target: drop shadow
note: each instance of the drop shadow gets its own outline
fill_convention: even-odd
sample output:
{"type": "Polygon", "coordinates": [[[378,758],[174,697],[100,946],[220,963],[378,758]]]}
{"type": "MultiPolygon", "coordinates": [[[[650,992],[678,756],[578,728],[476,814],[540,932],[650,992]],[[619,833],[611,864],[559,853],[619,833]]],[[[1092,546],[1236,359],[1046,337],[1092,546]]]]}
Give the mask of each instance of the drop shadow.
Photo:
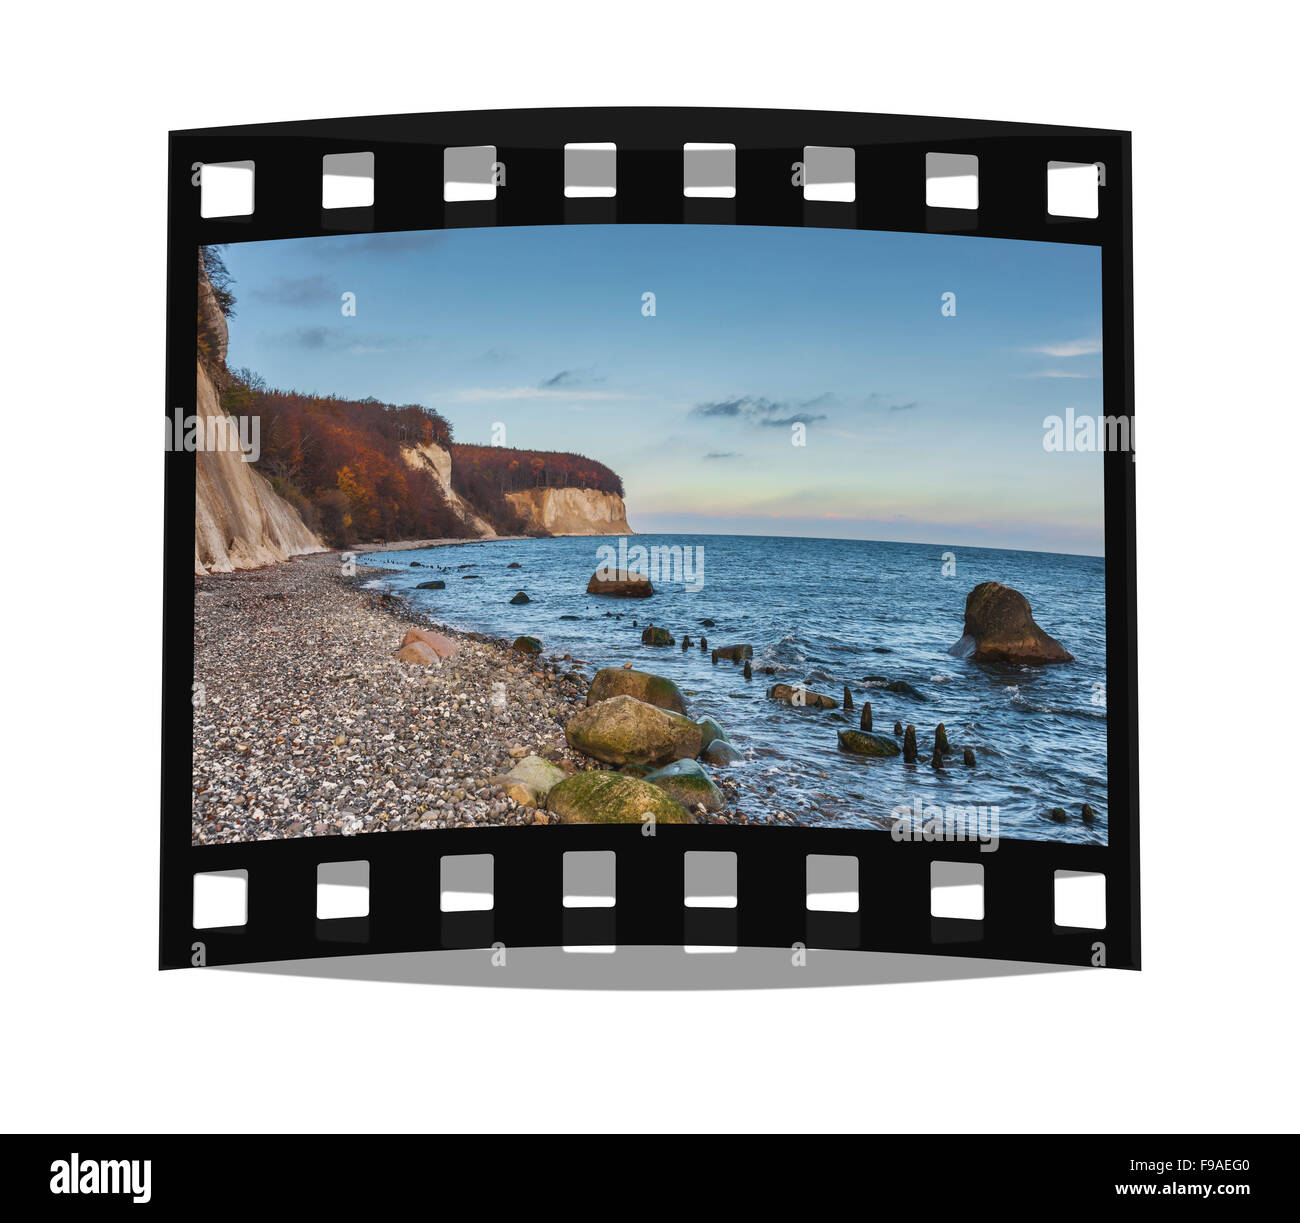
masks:
{"type": "Polygon", "coordinates": [[[888,985],[1085,971],[1073,966],[893,953],[809,949],[803,966],[795,966],[795,952],[785,948],[742,948],[734,952],[687,953],[680,947],[618,947],[613,953],[567,952],[560,948],[507,948],[494,954],[489,948],[366,955],[226,966],[225,970],[271,975],[429,985],[621,991],[732,990],[888,985]]]}

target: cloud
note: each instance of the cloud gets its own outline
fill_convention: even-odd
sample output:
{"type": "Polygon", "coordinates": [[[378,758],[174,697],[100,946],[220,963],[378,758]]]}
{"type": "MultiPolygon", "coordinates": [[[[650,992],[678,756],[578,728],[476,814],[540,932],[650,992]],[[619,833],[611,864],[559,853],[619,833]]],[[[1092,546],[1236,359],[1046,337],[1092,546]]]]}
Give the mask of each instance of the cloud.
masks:
{"type": "Polygon", "coordinates": [[[460,402],[505,401],[527,400],[598,401],[627,400],[641,397],[620,392],[601,390],[566,389],[562,386],[522,386],[498,388],[488,387],[474,387],[462,388],[454,392],[454,398],[460,402]]]}
{"type": "Polygon", "coordinates": [[[726,460],[743,457],[739,452],[729,451],[725,452],[711,451],[702,456],[707,460],[726,460]]]}
{"type": "Polygon", "coordinates": [[[907,402],[891,404],[887,410],[890,412],[905,412],[914,410],[919,407],[919,401],[911,401],[907,402]]]}
{"type": "Polygon", "coordinates": [[[542,381],[539,385],[539,389],[544,389],[581,386],[602,383],[606,381],[605,376],[598,376],[595,372],[596,366],[583,369],[563,369],[551,377],[542,381]]]}
{"type": "Polygon", "coordinates": [[[1070,341],[1052,342],[1028,348],[1028,352],[1059,358],[1068,358],[1100,354],[1102,350],[1101,339],[1079,339],[1070,341]]]}
{"type": "Polygon", "coordinates": [[[826,392],[796,403],[772,400],[762,396],[742,396],[730,399],[697,403],[691,409],[690,414],[697,417],[733,419],[764,427],[784,427],[797,422],[807,423],[827,419],[826,414],[811,414],[801,410],[812,406],[834,402],[833,393],[826,392]]]}
{"type": "Polygon", "coordinates": [[[828,419],[825,414],[808,414],[804,413],[781,418],[765,418],[756,422],[762,427],[788,427],[796,422],[805,424],[828,419]]]}
{"type": "Polygon", "coordinates": [[[338,299],[334,284],[324,276],[315,275],[297,278],[276,277],[269,284],[252,289],[253,299],[269,303],[293,307],[311,306],[338,299]]]}
{"type": "Polygon", "coordinates": [[[868,410],[893,413],[913,411],[921,406],[921,400],[900,400],[895,396],[873,391],[866,398],[864,405],[868,410]]]}
{"type": "Polygon", "coordinates": [[[409,348],[421,342],[423,338],[394,335],[354,333],[348,326],[328,327],[318,325],[297,328],[279,335],[273,340],[281,346],[302,348],[313,351],[344,353],[354,355],[388,352],[409,348]]]}
{"type": "Polygon", "coordinates": [[[1094,375],[1081,371],[1058,369],[1047,369],[1022,374],[1018,377],[1033,379],[1088,379],[1093,377],[1094,375]]]}

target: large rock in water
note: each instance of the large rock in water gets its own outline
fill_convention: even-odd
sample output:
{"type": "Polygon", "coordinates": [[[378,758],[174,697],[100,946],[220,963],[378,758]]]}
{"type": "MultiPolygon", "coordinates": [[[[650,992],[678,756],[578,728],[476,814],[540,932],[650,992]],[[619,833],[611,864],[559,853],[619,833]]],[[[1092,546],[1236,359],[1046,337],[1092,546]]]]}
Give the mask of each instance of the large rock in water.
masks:
{"type": "Polygon", "coordinates": [[[707,811],[718,811],[724,807],[726,800],[721,790],[713,783],[706,770],[694,760],[680,760],[663,768],[647,774],[643,780],[662,789],[690,811],[700,804],[707,811]]]}
{"type": "Polygon", "coordinates": [[[606,569],[602,568],[593,573],[587,587],[587,593],[615,597],[638,598],[649,597],[655,593],[652,584],[647,576],[635,571],[606,569]]]}
{"type": "Polygon", "coordinates": [[[642,824],[652,815],[656,823],[686,824],[695,822],[694,816],[662,789],[638,779],[607,771],[590,771],[577,774],[555,785],[547,795],[547,808],[560,824],[642,824]]]}
{"type": "Polygon", "coordinates": [[[1072,661],[1073,657],[1061,644],[1040,628],[1034,620],[1028,600],[1019,592],[995,582],[985,582],[975,587],[967,597],[963,636],[948,651],[959,657],[984,662],[1040,664],[1072,661]]]}
{"type": "Polygon", "coordinates": [[[677,685],[668,678],[628,668],[608,668],[598,671],[589,688],[586,703],[591,706],[619,695],[625,695],[684,716],[687,712],[684,697],[677,685]]]}
{"type": "Polygon", "coordinates": [[[841,748],[856,755],[882,757],[890,757],[899,756],[901,749],[893,740],[874,733],[847,729],[838,731],[838,743],[841,748]]]}
{"type": "Polygon", "coordinates": [[[781,682],[770,687],[767,691],[767,697],[796,707],[834,709],[838,707],[838,702],[832,697],[814,692],[800,686],[792,686],[781,682]]]}
{"type": "Polygon", "coordinates": [[[626,695],[620,695],[587,707],[574,716],[566,726],[566,739],[573,748],[606,763],[616,764],[661,765],[680,759],[694,759],[701,749],[701,734],[698,726],[685,717],[626,695]]]}

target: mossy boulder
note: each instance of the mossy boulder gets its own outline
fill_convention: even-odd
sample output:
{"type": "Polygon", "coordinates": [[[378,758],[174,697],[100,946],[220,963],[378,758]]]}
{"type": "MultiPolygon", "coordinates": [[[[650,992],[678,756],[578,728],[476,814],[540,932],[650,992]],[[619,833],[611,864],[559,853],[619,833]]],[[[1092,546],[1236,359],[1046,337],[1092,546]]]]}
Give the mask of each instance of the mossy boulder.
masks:
{"type": "Polygon", "coordinates": [[[521,605],[530,603],[531,599],[524,591],[520,590],[508,601],[512,605],[521,605]]]}
{"type": "Polygon", "coordinates": [[[656,823],[685,824],[696,822],[694,816],[660,787],[616,772],[590,771],[577,774],[555,785],[547,795],[547,810],[562,824],[644,824],[651,815],[656,823]]]}
{"type": "Polygon", "coordinates": [[[421,583],[416,586],[417,590],[444,590],[446,586],[445,580],[433,580],[427,582],[421,583]]]}
{"type": "Polygon", "coordinates": [[[589,706],[619,695],[625,695],[684,716],[687,710],[684,696],[676,684],[668,678],[630,668],[607,668],[599,671],[592,681],[587,694],[587,702],[589,706]]]}
{"type": "Polygon", "coordinates": [[[659,646],[670,646],[675,644],[675,639],[666,629],[654,626],[648,626],[642,631],[641,640],[642,645],[659,646]]]}
{"type": "Polygon", "coordinates": [[[894,757],[900,755],[901,749],[893,740],[884,736],[859,730],[845,729],[838,731],[837,736],[840,748],[855,755],[875,757],[894,757]]]}
{"type": "Polygon", "coordinates": [[[543,647],[541,641],[535,637],[523,635],[516,637],[511,647],[518,652],[533,655],[541,654],[543,647]]]}
{"type": "Polygon", "coordinates": [[[701,751],[700,759],[713,766],[727,766],[743,759],[741,752],[734,747],[731,743],[721,739],[716,739],[711,742],[701,751]]]}
{"type": "Polygon", "coordinates": [[[1046,664],[1072,661],[1073,657],[1062,644],[1047,634],[1035,621],[1028,601],[1022,593],[996,582],[978,584],[967,596],[962,637],[948,651],[956,656],[980,662],[1033,664],[1046,664]]]}
{"type": "Polygon", "coordinates": [[[838,709],[838,703],[833,697],[813,692],[801,686],[792,686],[781,682],[770,687],[766,694],[769,699],[776,700],[797,707],[827,709],[838,709]]]}
{"type": "Polygon", "coordinates": [[[683,716],[625,695],[619,695],[589,706],[574,716],[566,726],[566,737],[570,746],[596,759],[616,765],[633,764],[662,765],[678,759],[694,759],[701,749],[701,735],[698,726],[683,716]]]}
{"type": "Polygon", "coordinates": [[[714,784],[706,770],[694,760],[680,760],[648,774],[643,780],[662,789],[690,811],[701,805],[708,811],[719,811],[725,806],[726,800],[721,790],[714,784]]]}

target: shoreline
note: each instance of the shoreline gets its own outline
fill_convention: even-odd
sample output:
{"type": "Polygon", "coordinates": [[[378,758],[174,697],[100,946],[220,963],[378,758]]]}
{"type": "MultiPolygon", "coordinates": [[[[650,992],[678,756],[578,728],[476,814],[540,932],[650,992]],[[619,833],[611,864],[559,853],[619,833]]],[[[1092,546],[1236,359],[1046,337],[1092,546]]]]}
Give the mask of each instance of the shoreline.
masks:
{"type": "Polygon", "coordinates": [[[388,570],[358,564],[352,576],[341,573],[337,553],[303,555],[272,566],[196,578],[192,844],[412,829],[548,823],[546,813],[509,799],[492,780],[527,755],[540,755],[568,773],[585,771],[595,764],[566,744],[564,724],[586,701],[586,680],[575,677],[576,660],[523,656],[495,638],[438,625],[397,596],[362,587],[388,570]],[[458,653],[435,667],[412,667],[392,657],[410,628],[433,628],[455,641],[458,653]]]}

